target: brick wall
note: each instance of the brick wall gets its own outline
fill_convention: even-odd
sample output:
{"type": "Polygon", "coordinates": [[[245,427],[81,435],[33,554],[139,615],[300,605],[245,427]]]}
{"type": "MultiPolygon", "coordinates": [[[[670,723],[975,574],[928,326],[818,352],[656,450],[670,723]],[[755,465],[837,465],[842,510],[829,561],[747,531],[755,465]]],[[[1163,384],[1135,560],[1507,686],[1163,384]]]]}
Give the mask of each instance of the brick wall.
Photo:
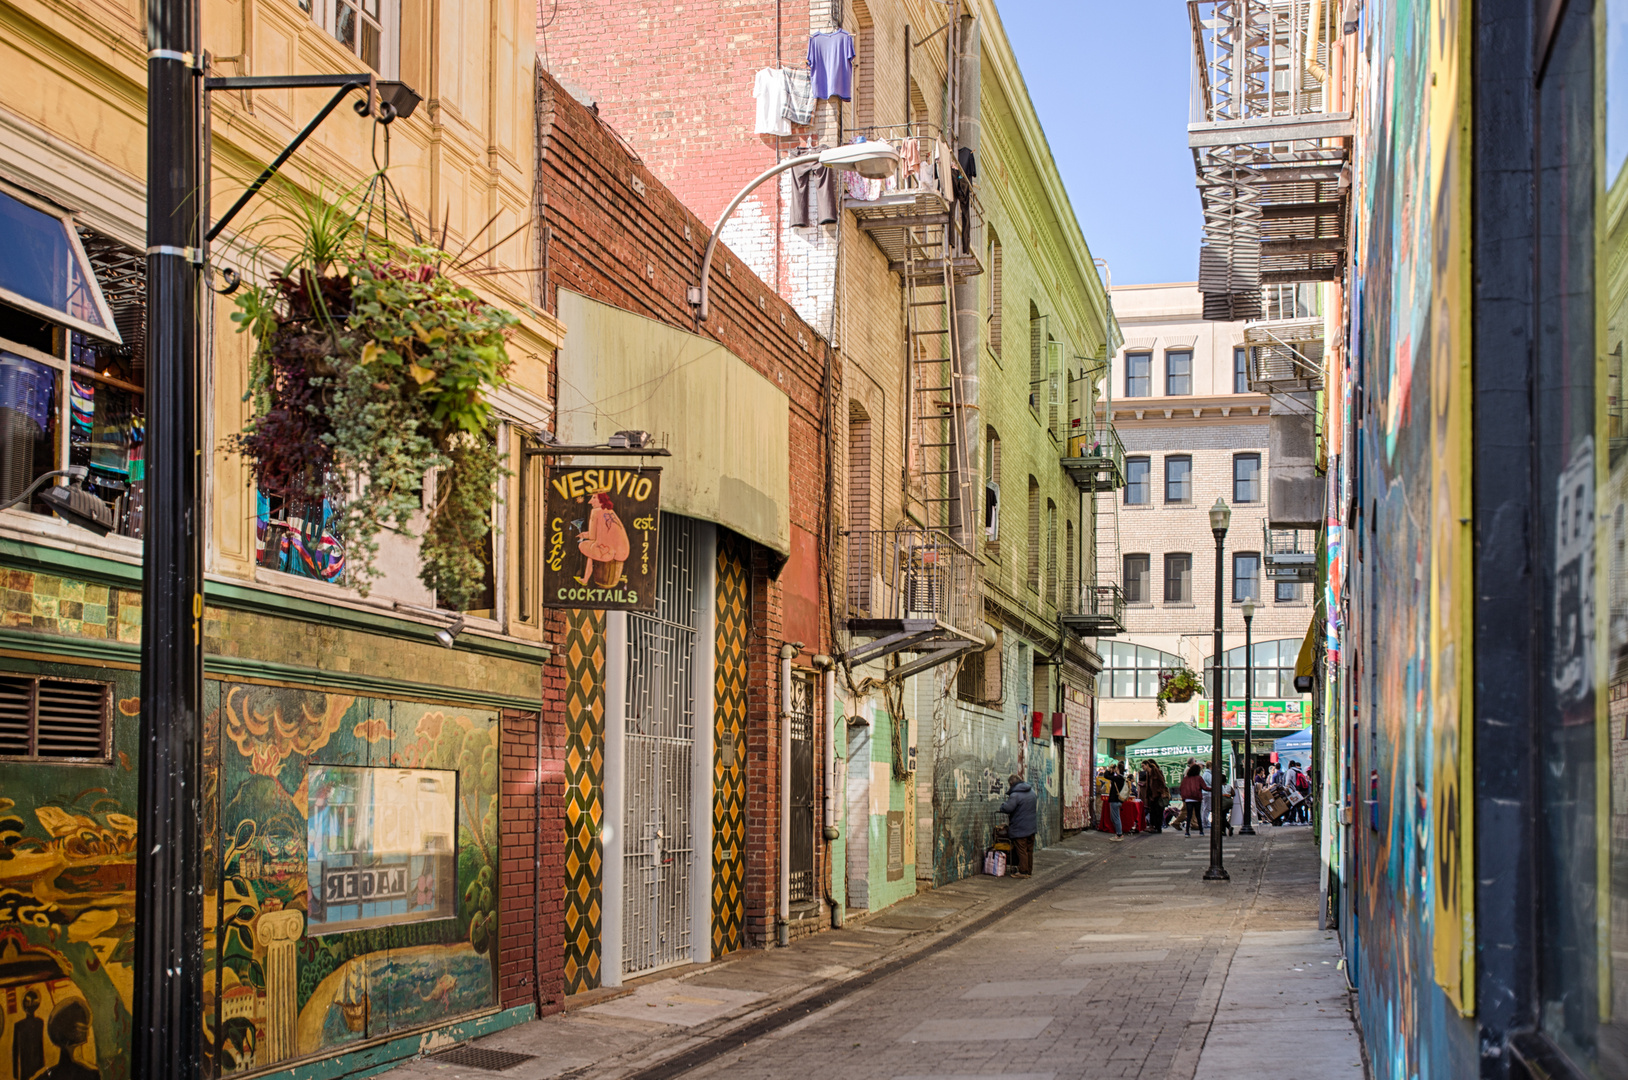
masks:
{"type": "MultiPolygon", "coordinates": [[[[602,104],[598,117],[545,72],[539,84],[539,198],[551,237],[545,300],[552,307],[559,287],[684,330],[696,329],[686,290],[695,282],[709,227],[600,119],[610,111],[602,104]]],[[[734,252],[722,247],[715,256],[711,280],[711,315],[701,330],[784,391],[789,399],[790,523],[821,538],[821,563],[829,529],[826,464],[827,401],[842,400],[842,372],[831,350],[808,323],[734,252]]],[[[779,661],[784,603],[780,556],[755,547],[750,565],[752,613],[747,724],[746,929],[750,942],[773,941],[778,882],[779,738],[779,661]]],[[[552,768],[563,744],[564,672],[552,661],[544,675],[545,766],[552,768]]],[[[803,664],[815,653],[831,653],[829,611],[820,573],[819,638],[807,641],[803,664]]],[[[626,16],[595,8],[595,20],[619,27],[626,16]]],[[[550,640],[563,638],[563,625],[549,621],[550,640]]],[[[545,868],[544,882],[561,880],[561,870],[545,868]]],[[[543,988],[562,984],[552,968],[543,988]]],[[[561,56],[558,37],[552,43],[556,68],[561,56]]],[[[824,865],[818,862],[815,880],[824,880],[824,865]]],[[[562,0],[560,19],[573,8],[562,0]]]]}
{"type": "Polygon", "coordinates": [[[539,851],[539,778],[537,744],[539,714],[505,709],[500,715],[500,768],[501,776],[500,835],[499,1002],[505,1008],[536,1002],[538,933],[541,911],[536,883],[539,851]]]}

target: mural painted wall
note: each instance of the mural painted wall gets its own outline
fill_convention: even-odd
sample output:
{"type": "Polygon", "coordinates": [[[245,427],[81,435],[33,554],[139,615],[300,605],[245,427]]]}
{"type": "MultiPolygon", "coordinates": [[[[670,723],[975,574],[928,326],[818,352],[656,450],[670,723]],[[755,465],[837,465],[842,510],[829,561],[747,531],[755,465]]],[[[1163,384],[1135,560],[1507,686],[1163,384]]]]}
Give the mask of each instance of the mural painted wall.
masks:
{"type": "Polygon", "coordinates": [[[137,672],[13,661],[7,661],[8,672],[112,682],[113,763],[109,765],[55,765],[42,762],[0,764],[0,1009],[4,1009],[0,1040],[0,1077],[20,1080],[65,1063],[85,1071],[63,1074],[123,1080],[129,1076],[135,879],[136,754],[139,678],[137,672]]]}
{"type": "Polygon", "coordinates": [[[854,907],[874,911],[898,902],[916,892],[916,815],[914,783],[895,774],[896,753],[908,745],[908,726],[896,728],[893,715],[871,698],[861,697],[843,710],[847,731],[845,754],[847,802],[844,835],[848,902],[854,907]]]}
{"type": "MultiPolygon", "coordinates": [[[[498,724],[496,713],[278,687],[206,682],[205,792],[206,885],[205,1053],[228,1074],[336,1052],[353,1043],[436,1024],[496,1005],[498,724]]],[[[70,1075],[125,1080],[131,1024],[138,676],[135,671],[8,661],[8,672],[112,682],[112,764],[0,763],[0,1052],[0,1077],[21,1080],[65,1061],[81,1068],[70,1075]]]]}
{"type": "Polygon", "coordinates": [[[1370,803],[1358,827],[1357,913],[1362,984],[1361,1018],[1379,1078],[1430,1076],[1428,1063],[1469,1059],[1449,1042],[1471,1037],[1455,1016],[1474,1007],[1469,714],[1469,550],[1463,521],[1469,520],[1468,245],[1468,7],[1459,0],[1383,0],[1363,7],[1358,85],[1365,88],[1358,138],[1355,361],[1370,404],[1358,427],[1357,496],[1371,553],[1357,569],[1361,626],[1355,638],[1371,682],[1361,688],[1356,751],[1371,781],[1370,803]]]}
{"type": "Polygon", "coordinates": [[[440,1022],[495,1005],[498,872],[498,720],[493,712],[269,686],[212,681],[206,684],[207,739],[216,785],[207,834],[216,841],[209,860],[219,875],[206,900],[205,1012],[223,1075],[256,1070],[279,1062],[336,1052],[351,1044],[440,1022]],[[448,818],[455,820],[455,837],[441,831],[448,818]],[[372,801],[357,796],[368,788],[380,794],[372,801]]]}
{"type": "Polygon", "coordinates": [[[1094,745],[1091,736],[1091,715],[1094,699],[1073,687],[1066,687],[1063,704],[1068,723],[1068,736],[1062,743],[1062,803],[1061,826],[1063,830],[1081,830],[1089,827],[1094,772],[1094,745]]]}
{"type": "Polygon", "coordinates": [[[1060,782],[1055,758],[1049,744],[1035,744],[1044,751],[1034,756],[1028,736],[1027,684],[1017,685],[1028,654],[1008,641],[1002,666],[1008,681],[1005,711],[949,702],[942,715],[934,716],[931,737],[923,731],[923,777],[930,777],[933,814],[933,884],[941,885],[981,872],[983,855],[993,843],[995,826],[1005,820],[996,813],[1006,794],[1008,777],[1017,772],[1034,783],[1039,797],[1039,846],[1054,842],[1060,837],[1060,782]]]}

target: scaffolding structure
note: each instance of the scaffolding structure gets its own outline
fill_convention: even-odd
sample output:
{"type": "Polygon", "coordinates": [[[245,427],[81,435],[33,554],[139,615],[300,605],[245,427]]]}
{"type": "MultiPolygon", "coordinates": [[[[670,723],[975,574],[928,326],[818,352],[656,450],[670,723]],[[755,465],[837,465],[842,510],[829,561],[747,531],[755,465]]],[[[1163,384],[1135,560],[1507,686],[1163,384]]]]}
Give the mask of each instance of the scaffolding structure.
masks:
{"type": "Polygon", "coordinates": [[[1262,318],[1262,285],[1337,279],[1347,244],[1346,232],[1350,114],[1326,112],[1329,52],[1337,17],[1335,0],[1188,0],[1194,56],[1192,113],[1188,130],[1205,220],[1198,273],[1206,320],[1239,321],[1262,318]]]}

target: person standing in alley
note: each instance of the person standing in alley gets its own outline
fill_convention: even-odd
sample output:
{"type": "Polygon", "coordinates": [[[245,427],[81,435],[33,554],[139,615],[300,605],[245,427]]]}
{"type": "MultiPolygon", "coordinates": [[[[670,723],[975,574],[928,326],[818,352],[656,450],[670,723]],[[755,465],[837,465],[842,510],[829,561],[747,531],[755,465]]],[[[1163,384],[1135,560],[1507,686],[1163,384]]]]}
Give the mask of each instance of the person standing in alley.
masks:
{"type": "MultiPolygon", "coordinates": [[[[1010,876],[1027,877],[1031,875],[1035,835],[1037,831],[1037,797],[1032,787],[1021,775],[1014,773],[1009,778],[1009,789],[1007,798],[1001,805],[998,812],[1008,815],[1008,836],[1012,846],[1016,869],[1010,876]]],[[[1117,808],[1113,818],[1118,821],[1117,808]]]]}
{"type": "Polygon", "coordinates": [[[1156,833],[1162,833],[1164,824],[1164,813],[1170,794],[1161,769],[1151,760],[1146,760],[1142,770],[1142,783],[1145,819],[1147,828],[1156,833]]]}
{"type": "Polygon", "coordinates": [[[1204,794],[1208,789],[1203,779],[1200,767],[1195,763],[1188,766],[1186,775],[1178,789],[1183,802],[1183,812],[1182,821],[1185,827],[1185,834],[1190,836],[1192,826],[1196,821],[1200,836],[1204,836],[1204,821],[1200,811],[1204,794]]]}
{"type": "Polygon", "coordinates": [[[1113,840],[1118,843],[1123,841],[1122,810],[1127,781],[1122,771],[1122,766],[1116,765],[1107,775],[1108,789],[1108,810],[1115,834],[1113,840]]]}

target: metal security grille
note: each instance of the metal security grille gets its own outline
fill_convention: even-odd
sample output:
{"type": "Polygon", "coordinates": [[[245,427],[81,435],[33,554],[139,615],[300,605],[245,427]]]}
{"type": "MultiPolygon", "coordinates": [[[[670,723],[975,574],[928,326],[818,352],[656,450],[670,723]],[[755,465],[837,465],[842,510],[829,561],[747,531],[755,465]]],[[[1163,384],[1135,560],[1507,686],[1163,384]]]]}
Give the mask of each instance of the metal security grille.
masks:
{"type": "Polygon", "coordinates": [[[814,750],[812,706],[813,701],[812,682],[804,676],[794,675],[791,683],[789,800],[790,804],[789,840],[790,902],[800,903],[814,900],[814,793],[813,772],[814,750]]]}
{"type": "Polygon", "coordinates": [[[86,681],[0,676],[0,757],[102,762],[109,760],[109,732],[111,685],[86,681]]]}
{"type": "Polygon", "coordinates": [[[693,853],[691,810],[694,715],[692,683],[698,615],[696,522],[663,514],[658,553],[658,603],[654,615],[629,614],[624,840],[624,975],[645,972],[690,960],[691,945],[690,893],[693,853]]]}

